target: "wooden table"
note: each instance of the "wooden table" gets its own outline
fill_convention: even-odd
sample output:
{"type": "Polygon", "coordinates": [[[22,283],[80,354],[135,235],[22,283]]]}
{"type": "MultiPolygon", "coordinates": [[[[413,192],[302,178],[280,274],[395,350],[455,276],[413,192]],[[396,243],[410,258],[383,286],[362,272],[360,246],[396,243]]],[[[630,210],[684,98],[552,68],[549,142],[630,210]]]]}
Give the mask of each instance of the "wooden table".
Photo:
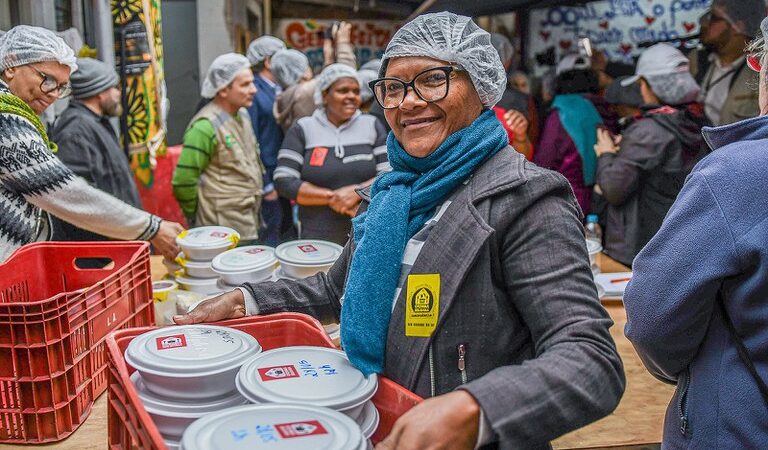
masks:
{"type": "MultiPolygon", "coordinates": [[[[554,449],[597,449],[602,448],[615,450],[624,449],[656,449],[661,439],[664,412],[673,392],[673,388],[654,379],[644,368],[632,346],[625,336],[623,330],[626,323],[626,314],[620,301],[605,301],[605,307],[616,324],[610,329],[623,361],[627,380],[626,391],[617,409],[612,415],[585,427],[565,435],[553,442],[554,449]]],[[[42,449],[53,448],[60,450],[101,450],[107,447],[107,395],[102,395],[94,404],[90,415],[83,425],[67,439],[58,443],[36,446],[0,445],[0,450],[42,449]]],[[[601,254],[598,261],[603,272],[625,272],[628,268],[601,254]]],[[[160,279],[166,273],[160,257],[152,257],[152,271],[153,279],[160,279]]]]}

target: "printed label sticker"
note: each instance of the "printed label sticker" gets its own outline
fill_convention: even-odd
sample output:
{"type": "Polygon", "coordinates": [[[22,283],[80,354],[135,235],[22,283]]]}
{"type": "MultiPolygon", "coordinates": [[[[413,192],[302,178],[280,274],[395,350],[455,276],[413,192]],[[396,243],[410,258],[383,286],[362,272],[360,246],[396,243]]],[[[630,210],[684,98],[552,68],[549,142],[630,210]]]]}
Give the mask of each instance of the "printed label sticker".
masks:
{"type": "Polygon", "coordinates": [[[297,378],[301,376],[295,366],[291,365],[285,365],[283,366],[277,366],[261,368],[257,370],[262,381],[271,381],[292,378],[297,378]]]}
{"type": "Polygon", "coordinates": [[[308,421],[288,423],[276,424],[275,427],[282,438],[286,439],[328,434],[328,432],[318,420],[308,420],[308,421]]]}
{"type": "Polygon", "coordinates": [[[160,337],[156,338],[156,342],[157,350],[163,350],[175,348],[186,347],[187,345],[186,338],[184,334],[180,334],[174,335],[160,337]]]}

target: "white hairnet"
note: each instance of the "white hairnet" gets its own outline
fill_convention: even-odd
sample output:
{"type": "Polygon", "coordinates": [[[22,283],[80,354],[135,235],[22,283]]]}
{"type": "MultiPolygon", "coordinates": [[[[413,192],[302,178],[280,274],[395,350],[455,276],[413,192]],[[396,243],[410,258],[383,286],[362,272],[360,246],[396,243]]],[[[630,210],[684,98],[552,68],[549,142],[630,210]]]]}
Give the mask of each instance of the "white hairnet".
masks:
{"type": "Polygon", "coordinates": [[[491,44],[489,33],[481,29],[468,17],[446,12],[420,15],[398,30],[388,45],[384,55],[384,61],[380,73],[385,71],[389,59],[398,57],[423,56],[458,64],[468,72],[483,105],[490,108],[500,100],[506,87],[506,74],[498,54],[491,44]]]}
{"type": "Polygon", "coordinates": [[[510,41],[507,37],[499,33],[491,33],[491,45],[495,48],[499,55],[501,59],[503,65],[510,64],[514,55],[514,47],[510,41]]]}
{"type": "Polygon", "coordinates": [[[664,104],[673,105],[678,105],[695,101],[700,91],[700,87],[689,72],[678,73],[661,75],[652,75],[643,77],[648,83],[655,94],[664,104]]]}
{"type": "Polygon", "coordinates": [[[382,63],[381,59],[375,58],[368,61],[364,64],[362,66],[361,65],[359,70],[372,70],[378,73],[381,67],[382,63]]]}
{"type": "Polygon", "coordinates": [[[76,71],[77,67],[74,51],[59,37],[53,32],[45,28],[23,25],[19,25],[6,32],[0,40],[0,72],[9,68],[46,61],[54,61],[70,67],[70,73],[76,71]]]}
{"type": "Polygon", "coordinates": [[[248,59],[253,66],[265,60],[266,58],[271,56],[279,50],[286,49],[285,43],[281,40],[273,36],[265,35],[254,40],[250,43],[246,54],[248,59]]]}
{"type": "Polygon", "coordinates": [[[371,81],[378,78],[378,72],[368,69],[362,69],[358,71],[358,78],[360,82],[360,92],[361,98],[363,103],[367,102],[372,99],[374,95],[368,84],[371,81]]]}
{"type": "Polygon", "coordinates": [[[766,7],[764,0],[714,0],[712,4],[712,8],[719,7],[724,17],[734,29],[740,33],[749,37],[755,37],[760,29],[761,20],[765,17],[766,7]]]}
{"type": "Polygon", "coordinates": [[[215,97],[219,90],[223,89],[233,81],[237,74],[245,69],[250,70],[250,64],[248,60],[245,56],[235,53],[228,53],[219,56],[211,63],[201,89],[201,96],[205,98],[211,98],[215,97]]]}
{"type": "Polygon", "coordinates": [[[315,104],[319,106],[322,105],[322,93],[328,89],[337,81],[342,78],[354,78],[359,84],[358,72],[348,65],[340,63],[335,63],[325,67],[320,74],[316,77],[317,83],[317,87],[314,96],[315,104]]]}
{"type": "Polygon", "coordinates": [[[309,68],[309,62],[307,56],[303,53],[297,50],[291,49],[277,51],[271,58],[271,71],[276,80],[283,88],[287,88],[299,82],[309,68]]]}

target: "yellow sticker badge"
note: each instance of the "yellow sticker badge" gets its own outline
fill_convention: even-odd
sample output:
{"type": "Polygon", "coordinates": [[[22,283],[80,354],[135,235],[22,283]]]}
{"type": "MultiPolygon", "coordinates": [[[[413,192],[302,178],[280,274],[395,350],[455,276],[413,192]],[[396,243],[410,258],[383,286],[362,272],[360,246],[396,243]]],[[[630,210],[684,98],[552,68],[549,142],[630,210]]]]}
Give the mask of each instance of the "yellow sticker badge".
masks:
{"type": "Polygon", "coordinates": [[[437,326],[439,311],[440,283],[440,274],[413,274],[408,276],[407,282],[406,301],[405,335],[411,337],[430,337],[437,326]]]}

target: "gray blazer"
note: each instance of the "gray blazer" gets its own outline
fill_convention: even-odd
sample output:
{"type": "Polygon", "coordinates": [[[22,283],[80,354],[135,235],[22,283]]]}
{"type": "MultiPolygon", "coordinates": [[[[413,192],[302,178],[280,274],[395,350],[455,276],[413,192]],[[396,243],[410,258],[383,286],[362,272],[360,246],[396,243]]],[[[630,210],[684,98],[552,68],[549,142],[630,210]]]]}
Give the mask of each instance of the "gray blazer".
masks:
{"type": "MultiPolygon", "coordinates": [[[[511,148],[504,149],[477,169],[469,183],[458,188],[451,196],[452,203],[431,233],[410,273],[441,274],[440,310],[437,330],[430,339],[404,336],[405,288],[397,300],[389,326],[384,375],[422,396],[439,395],[461,387],[476,397],[499,442],[487,448],[548,448],[550,440],[609,414],[616,407],[625,387],[622,364],[608,329],[613,323],[599,301],[590,268],[578,206],[567,180],[559,174],[535,166],[511,148]],[[458,345],[466,349],[464,373],[458,369],[458,345]],[[434,370],[430,371],[430,352],[434,370]]],[[[351,239],[339,260],[328,272],[298,282],[282,281],[246,286],[255,298],[262,314],[289,310],[307,313],[321,319],[339,317],[343,292],[353,250],[351,239]]]]}

